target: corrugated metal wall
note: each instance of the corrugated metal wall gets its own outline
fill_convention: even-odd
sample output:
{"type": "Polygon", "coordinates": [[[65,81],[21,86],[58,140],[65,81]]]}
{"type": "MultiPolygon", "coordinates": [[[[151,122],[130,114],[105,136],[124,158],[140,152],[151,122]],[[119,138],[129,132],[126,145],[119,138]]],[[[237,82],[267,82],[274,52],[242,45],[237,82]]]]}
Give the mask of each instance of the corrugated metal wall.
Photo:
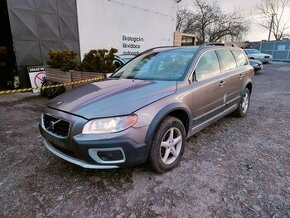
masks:
{"type": "Polygon", "coordinates": [[[79,53],[79,40],[76,3],[75,0],[7,0],[11,28],[17,63],[22,81],[26,75],[24,71],[27,65],[45,65],[48,58],[48,52],[51,48],[60,49],[71,49],[79,53]]]}
{"type": "Polygon", "coordinates": [[[275,60],[284,61],[290,61],[290,42],[289,40],[285,40],[283,41],[262,41],[260,44],[260,48],[258,48],[261,52],[273,55],[273,59],[275,60]]]}

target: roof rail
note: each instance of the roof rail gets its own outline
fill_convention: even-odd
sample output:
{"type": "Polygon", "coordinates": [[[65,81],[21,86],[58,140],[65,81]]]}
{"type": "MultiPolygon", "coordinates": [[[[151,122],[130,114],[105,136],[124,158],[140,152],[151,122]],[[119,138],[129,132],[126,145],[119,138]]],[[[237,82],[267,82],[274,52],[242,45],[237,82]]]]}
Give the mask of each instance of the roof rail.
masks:
{"type": "Polygon", "coordinates": [[[236,44],[232,43],[227,43],[213,42],[207,42],[209,43],[205,43],[200,46],[202,48],[208,46],[221,46],[234,47],[238,47],[236,44]]]}

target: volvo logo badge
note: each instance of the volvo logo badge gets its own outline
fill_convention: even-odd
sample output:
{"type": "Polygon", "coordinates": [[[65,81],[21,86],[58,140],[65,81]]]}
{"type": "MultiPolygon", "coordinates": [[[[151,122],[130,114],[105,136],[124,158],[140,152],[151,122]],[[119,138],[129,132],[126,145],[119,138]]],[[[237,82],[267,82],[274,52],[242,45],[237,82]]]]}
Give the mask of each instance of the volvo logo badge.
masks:
{"type": "Polygon", "coordinates": [[[55,129],[55,125],[62,120],[58,120],[56,121],[49,121],[49,123],[47,129],[47,130],[54,131],[55,129]]]}
{"type": "Polygon", "coordinates": [[[51,121],[49,123],[48,129],[54,131],[54,128],[55,122],[51,121]]]}

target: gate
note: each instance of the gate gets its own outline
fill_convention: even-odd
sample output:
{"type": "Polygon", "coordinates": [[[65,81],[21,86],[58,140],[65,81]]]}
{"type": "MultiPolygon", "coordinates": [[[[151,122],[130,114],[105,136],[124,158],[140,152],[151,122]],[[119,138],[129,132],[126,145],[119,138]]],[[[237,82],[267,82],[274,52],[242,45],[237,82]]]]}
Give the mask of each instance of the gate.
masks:
{"type": "Polygon", "coordinates": [[[259,50],[263,53],[265,53],[273,55],[273,60],[282,61],[290,61],[290,40],[285,40],[281,41],[263,41],[260,43],[260,47],[259,50]]]}

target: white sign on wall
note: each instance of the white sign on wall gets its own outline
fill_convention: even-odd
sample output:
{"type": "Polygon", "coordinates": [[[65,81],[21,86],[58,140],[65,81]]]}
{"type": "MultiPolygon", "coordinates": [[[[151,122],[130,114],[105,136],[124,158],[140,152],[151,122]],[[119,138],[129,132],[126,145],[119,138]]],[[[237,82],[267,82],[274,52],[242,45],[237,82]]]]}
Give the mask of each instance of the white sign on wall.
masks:
{"type": "Polygon", "coordinates": [[[144,40],[145,41],[143,36],[138,36],[134,34],[122,33],[121,36],[121,47],[122,49],[121,54],[124,55],[137,55],[143,51],[144,49],[142,48],[144,44],[144,40]]]}
{"type": "Polygon", "coordinates": [[[286,51],[286,45],[278,45],[278,51],[286,51]]]}
{"type": "MultiPolygon", "coordinates": [[[[44,81],[46,76],[45,67],[27,67],[31,84],[31,87],[34,88],[40,88],[42,85],[43,81],[44,81]]],[[[40,89],[36,90],[33,90],[33,93],[40,93],[40,89]]]]}

